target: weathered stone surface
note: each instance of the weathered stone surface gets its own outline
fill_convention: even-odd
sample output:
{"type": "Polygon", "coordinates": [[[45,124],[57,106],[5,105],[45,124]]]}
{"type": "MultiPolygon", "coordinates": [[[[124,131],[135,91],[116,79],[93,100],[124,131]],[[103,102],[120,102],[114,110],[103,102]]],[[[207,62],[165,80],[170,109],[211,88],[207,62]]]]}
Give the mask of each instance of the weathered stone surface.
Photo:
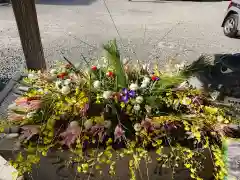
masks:
{"type": "MultiPolygon", "coordinates": [[[[68,160],[69,153],[65,152],[63,153],[53,153],[48,156],[41,159],[41,163],[39,167],[35,168],[31,175],[34,180],[40,180],[44,179],[59,180],[59,179],[70,180],[74,179],[79,180],[87,179],[92,180],[111,180],[109,179],[121,180],[125,179],[126,180],[130,179],[130,174],[128,168],[129,157],[122,158],[116,161],[116,176],[113,178],[108,174],[106,166],[102,166],[103,170],[103,175],[99,175],[99,171],[93,171],[89,174],[81,174],[77,172],[77,167],[78,163],[72,163],[68,165],[65,160],[68,160]]],[[[156,161],[157,155],[153,152],[151,152],[150,155],[153,161],[147,165],[145,161],[142,161],[140,165],[139,170],[136,171],[136,175],[138,180],[171,180],[173,175],[171,170],[166,168],[162,168],[160,164],[156,161]]],[[[205,169],[200,173],[204,180],[210,180],[212,177],[213,165],[209,150],[206,149],[204,152],[206,159],[203,163],[205,169]]],[[[191,180],[188,170],[182,166],[180,166],[174,170],[176,171],[174,178],[176,180],[191,180]]],[[[166,152],[170,150],[166,148],[166,152]]]]}
{"type": "Polygon", "coordinates": [[[236,140],[230,139],[232,140],[228,139],[226,143],[226,161],[228,168],[228,175],[227,179],[229,180],[236,179],[240,179],[240,141],[235,139],[236,140]]]}

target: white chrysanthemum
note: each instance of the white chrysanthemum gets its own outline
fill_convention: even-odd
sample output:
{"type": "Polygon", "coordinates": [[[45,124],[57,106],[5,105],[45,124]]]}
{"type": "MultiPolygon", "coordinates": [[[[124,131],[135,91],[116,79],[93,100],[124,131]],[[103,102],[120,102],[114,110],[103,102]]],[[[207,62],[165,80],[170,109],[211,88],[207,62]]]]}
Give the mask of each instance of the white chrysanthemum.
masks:
{"type": "Polygon", "coordinates": [[[148,86],[148,84],[146,83],[142,83],[140,87],[143,88],[147,88],[148,86]]]}
{"type": "Polygon", "coordinates": [[[85,130],[86,129],[90,129],[91,128],[93,124],[92,120],[88,119],[90,120],[86,120],[84,123],[85,130]]]}
{"type": "Polygon", "coordinates": [[[110,122],[112,121],[107,120],[105,121],[104,122],[104,127],[106,128],[110,128],[112,123],[110,122]]]}
{"type": "Polygon", "coordinates": [[[55,86],[58,90],[62,84],[62,81],[59,80],[55,82],[55,86]]]}
{"type": "Polygon", "coordinates": [[[61,90],[61,93],[65,95],[69,94],[71,91],[69,86],[64,85],[61,90]]]}
{"type": "Polygon", "coordinates": [[[112,93],[111,91],[104,91],[103,94],[103,98],[105,99],[109,99],[111,97],[112,93]]]}
{"type": "Polygon", "coordinates": [[[71,83],[71,79],[68,79],[64,80],[64,85],[69,85],[71,83]]]}
{"type": "Polygon", "coordinates": [[[135,106],[133,107],[135,111],[139,111],[141,108],[139,104],[135,104],[137,105],[133,105],[135,106]]]}
{"type": "Polygon", "coordinates": [[[146,105],[145,104],[145,108],[147,112],[147,113],[151,113],[152,108],[150,107],[152,106],[146,105]]]}
{"type": "Polygon", "coordinates": [[[98,81],[94,81],[93,83],[93,87],[97,89],[99,89],[101,86],[101,82],[97,80],[98,81]]]}
{"type": "Polygon", "coordinates": [[[51,69],[50,72],[50,74],[55,75],[57,72],[57,70],[55,69],[51,69]]]}
{"type": "Polygon", "coordinates": [[[138,89],[138,85],[136,83],[132,83],[129,88],[130,88],[130,90],[136,91],[138,89]]]}
{"type": "Polygon", "coordinates": [[[141,104],[143,101],[144,100],[142,96],[138,96],[137,98],[136,96],[136,103],[141,104]]]}
{"type": "Polygon", "coordinates": [[[142,128],[140,123],[136,123],[135,125],[134,123],[134,130],[137,132],[141,130],[141,128],[142,128]]]}
{"type": "Polygon", "coordinates": [[[143,83],[149,84],[150,82],[150,78],[148,77],[144,77],[142,84],[143,83]]]}

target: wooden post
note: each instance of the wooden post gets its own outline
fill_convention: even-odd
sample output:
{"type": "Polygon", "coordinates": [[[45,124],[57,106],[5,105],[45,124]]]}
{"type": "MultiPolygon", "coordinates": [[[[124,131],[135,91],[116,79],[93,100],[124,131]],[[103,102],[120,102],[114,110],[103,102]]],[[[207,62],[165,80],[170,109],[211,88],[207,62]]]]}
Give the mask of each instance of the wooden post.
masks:
{"type": "Polygon", "coordinates": [[[35,4],[35,0],[11,0],[14,13],[20,37],[23,50],[26,62],[27,68],[33,70],[45,70],[46,68],[46,64],[43,51],[40,35],[38,24],[36,8],[35,4]]]}

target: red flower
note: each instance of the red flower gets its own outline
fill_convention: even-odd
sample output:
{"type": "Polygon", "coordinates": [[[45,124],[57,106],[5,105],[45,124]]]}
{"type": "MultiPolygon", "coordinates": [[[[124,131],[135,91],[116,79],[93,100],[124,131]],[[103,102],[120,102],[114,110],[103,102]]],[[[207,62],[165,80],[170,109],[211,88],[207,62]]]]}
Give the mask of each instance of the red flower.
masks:
{"type": "Polygon", "coordinates": [[[114,73],[110,71],[105,74],[109,77],[113,77],[114,75],[114,73]]]}
{"type": "Polygon", "coordinates": [[[94,71],[98,70],[97,69],[97,66],[93,66],[90,68],[94,71]]]}
{"type": "Polygon", "coordinates": [[[154,75],[150,78],[154,81],[158,81],[159,79],[159,77],[154,75]]]}
{"type": "Polygon", "coordinates": [[[65,76],[67,76],[67,73],[61,73],[56,77],[59,78],[64,79],[65,76]]]}

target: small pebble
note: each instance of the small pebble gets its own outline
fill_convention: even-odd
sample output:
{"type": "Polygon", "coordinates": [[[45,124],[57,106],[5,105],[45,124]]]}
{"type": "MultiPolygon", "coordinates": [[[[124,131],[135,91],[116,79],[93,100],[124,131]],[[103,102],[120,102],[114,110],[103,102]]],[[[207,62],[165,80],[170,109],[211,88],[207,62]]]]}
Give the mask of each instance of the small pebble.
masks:
{"type": "Polygon", "coordinates": [[[16,138],[19,136],[19,133],[10,133],[12,134],[7,134],[6,137],[7,139],[11,139],[16,138]]]}

